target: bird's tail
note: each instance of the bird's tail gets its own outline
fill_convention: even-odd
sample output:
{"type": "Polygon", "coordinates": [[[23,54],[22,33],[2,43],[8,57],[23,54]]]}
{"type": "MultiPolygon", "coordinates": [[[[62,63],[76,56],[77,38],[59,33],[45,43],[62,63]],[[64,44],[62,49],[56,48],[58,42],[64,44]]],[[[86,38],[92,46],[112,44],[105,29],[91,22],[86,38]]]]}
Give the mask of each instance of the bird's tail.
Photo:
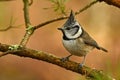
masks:
{"type": "Polygon", "coordinates": [[[107,52],[109,51],[102,47],[99,47],[99,50],[101,50],[105,52],[107,52]]]}

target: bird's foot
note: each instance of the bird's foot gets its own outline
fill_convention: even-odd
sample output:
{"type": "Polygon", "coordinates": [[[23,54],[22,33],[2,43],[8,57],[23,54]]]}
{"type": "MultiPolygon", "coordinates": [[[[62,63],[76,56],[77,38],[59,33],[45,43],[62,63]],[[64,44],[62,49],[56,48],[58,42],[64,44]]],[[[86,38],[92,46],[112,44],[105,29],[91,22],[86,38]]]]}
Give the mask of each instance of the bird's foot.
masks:
{"type": "Polygon", "coordinates": [[[79,68],[83,68],[84,64],[82,63],[80,63],[79,66],[79,68]]]}
{"type": "Polygon", "coordinates": [[[68,57],[64,57],[60,59],[62,60],[60,61],[64,62],[69,60],[69,58],[68,57]]]}

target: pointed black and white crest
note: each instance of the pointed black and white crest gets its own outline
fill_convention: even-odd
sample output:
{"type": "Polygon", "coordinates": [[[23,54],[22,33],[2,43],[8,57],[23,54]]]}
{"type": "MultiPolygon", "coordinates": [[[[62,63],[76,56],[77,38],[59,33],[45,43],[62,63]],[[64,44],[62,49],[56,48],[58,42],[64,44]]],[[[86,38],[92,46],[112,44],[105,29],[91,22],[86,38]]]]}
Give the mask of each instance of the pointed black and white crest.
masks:
{"type": "Polygon", "coordinates": [[[75,23],[76,22],[73,11],[71,9],[71,11],[70,15],[68,19],[64,25],[65,26],[63,27],[68,26],[75,23]]]}
{"type": "Polygon", "coordinates": [[[72,10],[68,19],[65,23],[61,29],[63,33],[63,38],[66,39],[75,39],[82,35],[82,31],[83,33],[81,26],[80,25],[76,20],[74,16],[74,14],[72,10]]]}

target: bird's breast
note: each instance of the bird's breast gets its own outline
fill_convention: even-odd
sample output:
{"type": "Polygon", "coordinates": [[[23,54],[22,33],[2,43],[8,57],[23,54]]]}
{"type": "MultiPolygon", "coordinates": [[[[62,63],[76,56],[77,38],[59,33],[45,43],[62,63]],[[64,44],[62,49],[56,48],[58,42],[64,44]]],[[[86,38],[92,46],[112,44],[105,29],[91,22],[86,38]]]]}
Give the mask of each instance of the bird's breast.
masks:
{"type": "Polygon", "coordinates": [[[93,49],[93,47],[86,44],[84,42],[82,39],[83,38],[78,38],[80,39],[72,40],[63,40],[63,44],[66,49],[73,55],[80,56],[84,56],[93,49]]]}

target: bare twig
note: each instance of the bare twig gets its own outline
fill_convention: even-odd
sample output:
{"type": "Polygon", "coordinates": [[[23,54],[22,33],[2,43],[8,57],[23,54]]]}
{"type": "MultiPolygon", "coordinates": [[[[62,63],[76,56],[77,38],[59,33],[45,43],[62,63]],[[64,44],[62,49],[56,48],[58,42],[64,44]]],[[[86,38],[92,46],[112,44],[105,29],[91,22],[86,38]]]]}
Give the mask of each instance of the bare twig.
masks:
{"type": "MultiPolygon", "coordinates": [[[[13,20],[13,16],[11,16],[9,26],[5,28],[1,29],[0,30],[1,31],[6,31],[13,28],[17,28],[18,27],[12,25],[16,22],[14,21],[13,20]]],[[[20,24],[19,26],[21,26],[20,24]]]]}
{"type": "MultiPolygon", "coordinates": [[[[20,46],[26,46],[27,43],[30,37],[34,31],[33,26],[31,26],[31,24],[29,16],[29,1],[27,0],[23,0],[24,4],[24,16],[26,28],[26,32],[23,38],[20,43],[20,46]]],[[[31,0],[31,1],[32,1],[33,0],[31,0]]]]}
{"type": "Polygon", "coordinates": [[[1,31],[6,31],[12,28],[16,28],[12,26],[8,26],[7,28],[1,29],[0,30],[1,31]]]}
{"type": "MultiPolygon", "coordinates": [[[[63,20],[68,18],[68,16],[64,16],[62,17],[56,18],[45,22],[37,25],[33,28],[37,29],[40,28],[45,25],[58,21],[63,20]]],[[[92,2],[81,9],[79,11],[75,12],[75,15],[77,15],[89,8],[93,5],[99,1],[97,0],[96,0],[92,1],[92,2]]]]}
{"type": "Polygon", "coordinates": [[[29,25],[31,25],[31,24],[29,16],[29,1],[27,0],[23,0],[24,4],[24,14],[25,24],[28,29],[29,25]]]}
{"type": "Polygon", "coordinates": [[[4,53],[0,54],[0,57],[7,55],[9,53],[3,52],[4,53]]]}
{"type": "Polygon", "coordinates": [[[95,0],[93,1],[78,11],[74,13],[76,14],[76,15],[80,13],[89,8],[93,5],[99,1],[97,0],[95,0]]]}
{"type": "Polygon", "coordinates": [[[33,4],[33,0],[30,0],[29,6],[31,6],[33,4]]]}
{"type": "Polygon", "coordinates": [[[17,51],[13,51],[8,49],[8,51],[4,52],[3,51],[1,55],[0,53],[0,57],[4,56],[12,52],[12,53],[17,51]]]}
{"type": "Polygon", "coordinates": [[[34,27],[34,29],[36,29],[41,28],[41,27],[51,23],[54,22],[61,20],[66,19],[69,17],[67,16],[63,16],[65,17],[61,17],[50,20],[40,24],[34,27]]]}
{"type": "MultiPolygon", "coordinates": [[[[68,70],[78,73],[82,75],[85,75],[88,80],[116,80],[111,77],[107,75],[101,71],[94,69],[88,68],[90,67],[83,66],[83,68],[80,68],[78,67],[79,65],[80,64],[72,61],[67,61],[65,62],[61,61],[61,59],[49,53],[44,52],[40,51],[38,51],[26,48],[19,48],[21,49],[12,52],[12,51],[8,53],[11,54],[23,57],[27,57],[32,58],[37,60],[41,60],[46,62],[51,63],[55,65],[59,66],[68,70]],[[87,78],[89,77],[90,79],[87,78]]],[[[2,44],[0,44],[0,50],[1,52],[5,52],[9,50],[8,47],[9,49],[10,45],[2,44]]]]}

